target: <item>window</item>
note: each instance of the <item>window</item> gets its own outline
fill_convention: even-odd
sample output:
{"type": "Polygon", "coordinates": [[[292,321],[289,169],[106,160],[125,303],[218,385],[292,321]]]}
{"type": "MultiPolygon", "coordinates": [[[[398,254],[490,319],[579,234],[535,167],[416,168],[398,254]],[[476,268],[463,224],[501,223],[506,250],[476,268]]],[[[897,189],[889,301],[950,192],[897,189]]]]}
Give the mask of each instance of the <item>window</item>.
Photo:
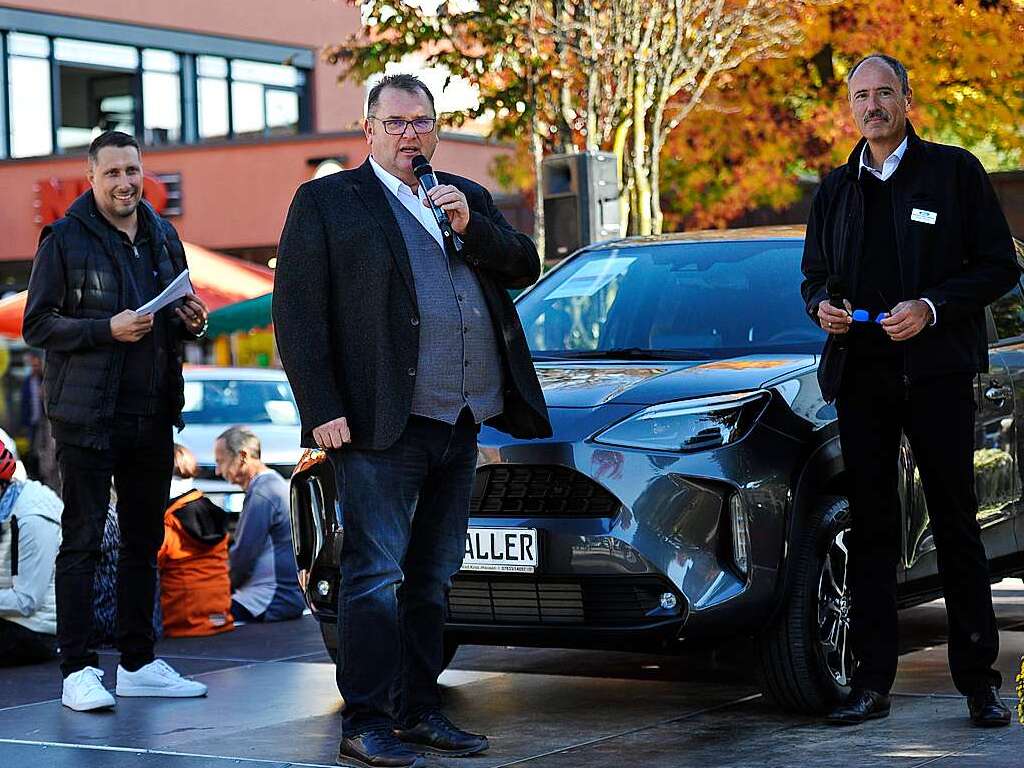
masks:
{"type": "Polygon", "coordinates": [[[144,143],[148,145],[163,144],[181,141],[182,114],[181,107],[181,65],[179,55],[170,51],[147,49],[142,52],[143,76],[143,107],[144,143]]]}
{"type": "Polygon", "coordinates": [[[298,133],[300,109],[299,92],[305,81],[304,75],[296,67],[234,59],[231,63],[233,132],[236,136],[253,135],[282,135],[298,133]]]}
{"type": "Polygon", "coordinates": [[[227,81],[228,67],[226,59],[210,56],[198,56],[196,61],[198,101],[199,135],[202,139],[227,137],[230,128],[228,108],[228,88],[227,81]]]}
{"type": "Polygon", "coordinates": [[[58,38],[54,42],[54,57],[57,61],[59,73],[60,119],[57,130],[57,144],[59,151],[86,148],[95,136],[106,130],[118,130],[132,135],[136,134],[137,80],[139,64],[139,51],[133,47],[58,38]]]}
{"type": "Polygon", "coordinates": [[[692,359],[732,357],[741,355],[786,352],[819,353],[825,334],[808,319],[800,302],[792,300],[793,285],[799,285],[802,248],[800,241],[755,240],[730,242],[699,242],[598,249],[578,255],[515,304],[531,350],[541,356],[564,358],[625,349],[641,354],[667,352],[692,359]]]}
{"type": "Polygon", "coordinates": [[[185,402],[181,416],[186,424],[271,424],[285,426],[299,426],[299,421],[296,403],[287,382],[267,380],[226,380],[198,380],[186,381],[184,392],[185,402]]]}
{"type": "MultiPolygon", "coordinates": [[[[991,311],[995,323],[998,339],[1003,340],[1024,336],[1024,300],[1019,282],[1013,289],[991,305],[991,311]]],[[[942,320],[940,311],[939,321],[941,324],[942,320]]]]}
{"type": "Polygon", "coordinates": [[[308,124],[307,68],[255,60],[251,56],[275,55],[265,49],[280,48],[280,60],[299,61],[304,67],[312,66],[312,52],[295,51],[270,44],[212,38],[199,40],[168,30],[165,48],[150,47],[154,31],[125,27],[125,38],[113,37],[108,30],[97,30],[98,41],[36,34],[0,30],[0,64],[6,63],[7,81],[0,80],[0,126],[0,157],[21,158],[84,150],[100,132],[115,129],[137,137],[144,146],[239,137],[261,137],[296,134],[308,124]]]}
{"type": "Polygon", "coordinates": [[[49,57],[50,46],[48,39],[41,36],[12,33],[7,36],[8,62],[8,102],[10,106],[10,156],[18,158],[50,154],[53,150],[51,112],[51,81],[49,57]]]}

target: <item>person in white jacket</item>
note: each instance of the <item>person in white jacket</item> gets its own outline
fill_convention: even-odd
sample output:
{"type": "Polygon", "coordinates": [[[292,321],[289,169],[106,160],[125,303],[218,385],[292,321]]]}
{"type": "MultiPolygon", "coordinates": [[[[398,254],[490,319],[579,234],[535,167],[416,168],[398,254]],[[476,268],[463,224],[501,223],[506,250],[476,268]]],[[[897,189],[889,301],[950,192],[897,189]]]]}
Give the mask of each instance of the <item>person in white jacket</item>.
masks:
{"type": "Polygon", "coordinates": [[[63,505],[59,497],[40,482],[14,479],[16,460],[8,449],[0,444],[0,577],[0,666],[42,662],[56,657],[56,617],[54,579],[56,557],[61,539],[61,519],[63,505]]]}

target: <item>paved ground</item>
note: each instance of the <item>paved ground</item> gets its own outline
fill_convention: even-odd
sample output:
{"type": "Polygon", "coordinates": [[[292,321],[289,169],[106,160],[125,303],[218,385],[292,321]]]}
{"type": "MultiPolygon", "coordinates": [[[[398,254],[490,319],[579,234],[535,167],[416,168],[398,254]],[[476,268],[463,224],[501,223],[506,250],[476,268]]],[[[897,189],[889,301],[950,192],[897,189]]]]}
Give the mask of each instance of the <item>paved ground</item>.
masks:
{"type": "MultiPolygon", "coordinates": [[[[485,757],[435,762],[438,766],[466,768],[620,768],[625,762],[640,768],[815,766],[901,766],[1018,768],[1024,764],[1024,726],[985,732],[969,727],[962,698],[956,695],[946,671],[943,603],[935,602],[901,614],[903,654],[891,718],[842,731],[776,712],[758,695],[740,649],[721,658],[680,659],[626,654],[470,647],[461,650],[443,680],[450,711],[458,722],[490,734],[492,749],[485,757]]],[[[315,622],[308,618],[275,626],[248,626],[216,638],[164,641],[158,651],[184,673],[195,676],[210,685],[210,697],[196,701],[122,700],[113,714],[79,714],[60,706],[57,665],[0,670],[0,768],[172,768],[334,765],[340,703],[315,622]]],[[[1000,661],[1007,704],[1016,705],[1013,681],[1024,655],[1024,585],[1015,578],[995,587],[1003,650],[1000,661]]],[[[104,654],[105,680],[112,688],[116,656],[104,654]]]]}

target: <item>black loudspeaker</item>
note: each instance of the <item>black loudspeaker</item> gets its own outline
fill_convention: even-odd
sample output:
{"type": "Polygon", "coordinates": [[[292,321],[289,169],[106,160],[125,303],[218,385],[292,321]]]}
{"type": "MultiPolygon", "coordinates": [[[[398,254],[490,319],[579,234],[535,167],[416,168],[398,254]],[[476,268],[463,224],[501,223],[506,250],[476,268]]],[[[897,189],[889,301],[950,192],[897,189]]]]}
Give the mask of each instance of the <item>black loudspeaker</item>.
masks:
{"type": "Polygon", "coordinates": [[[602,152],[585,152],[581,153],[548,156],[542,162],[542,179],[545,232],[545,261],[558,261],[584,245],[620,236],[619,187],[615,154],[602,152]]]}

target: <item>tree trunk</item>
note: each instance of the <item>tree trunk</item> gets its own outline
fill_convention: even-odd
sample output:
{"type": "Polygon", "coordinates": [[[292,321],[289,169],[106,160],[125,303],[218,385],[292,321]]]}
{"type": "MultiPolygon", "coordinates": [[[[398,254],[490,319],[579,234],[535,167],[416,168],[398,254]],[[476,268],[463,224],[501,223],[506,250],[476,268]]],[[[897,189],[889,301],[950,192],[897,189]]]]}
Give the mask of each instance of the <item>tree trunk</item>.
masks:
{"type": "Polygon", "coordinates": [[[543,201],[543,189],[542,164],[544,153],[543,138],[541,134],[541,128],[535,116],[534,118],[531,133],[531,150],[533,158],[535,177],[535,193],[534,214],[535,218],[534,233],[534,239],[540,258],[543,272],[545,257],[545,227],[543,201]]]}
{"type": "Polygon", "coordinates": [[[646,107],[646,79],[639,71],[634,82],[633,97],[633,138],[632,155],[633,167],[632,172],[637,205],[635,234],[648,235],[652,233],[651,183],[647,159],[646,107]]]}
{"type": "Polygon", "coordinates": [[[629,229],[629,223],[631,210],[628,177],[626,162],[626,145],[633,119],[627,118],[615,128],[612,150],[616,156],[617,172],[617,179],[619,186],[620,236],[626,236],[629,229]]]}

